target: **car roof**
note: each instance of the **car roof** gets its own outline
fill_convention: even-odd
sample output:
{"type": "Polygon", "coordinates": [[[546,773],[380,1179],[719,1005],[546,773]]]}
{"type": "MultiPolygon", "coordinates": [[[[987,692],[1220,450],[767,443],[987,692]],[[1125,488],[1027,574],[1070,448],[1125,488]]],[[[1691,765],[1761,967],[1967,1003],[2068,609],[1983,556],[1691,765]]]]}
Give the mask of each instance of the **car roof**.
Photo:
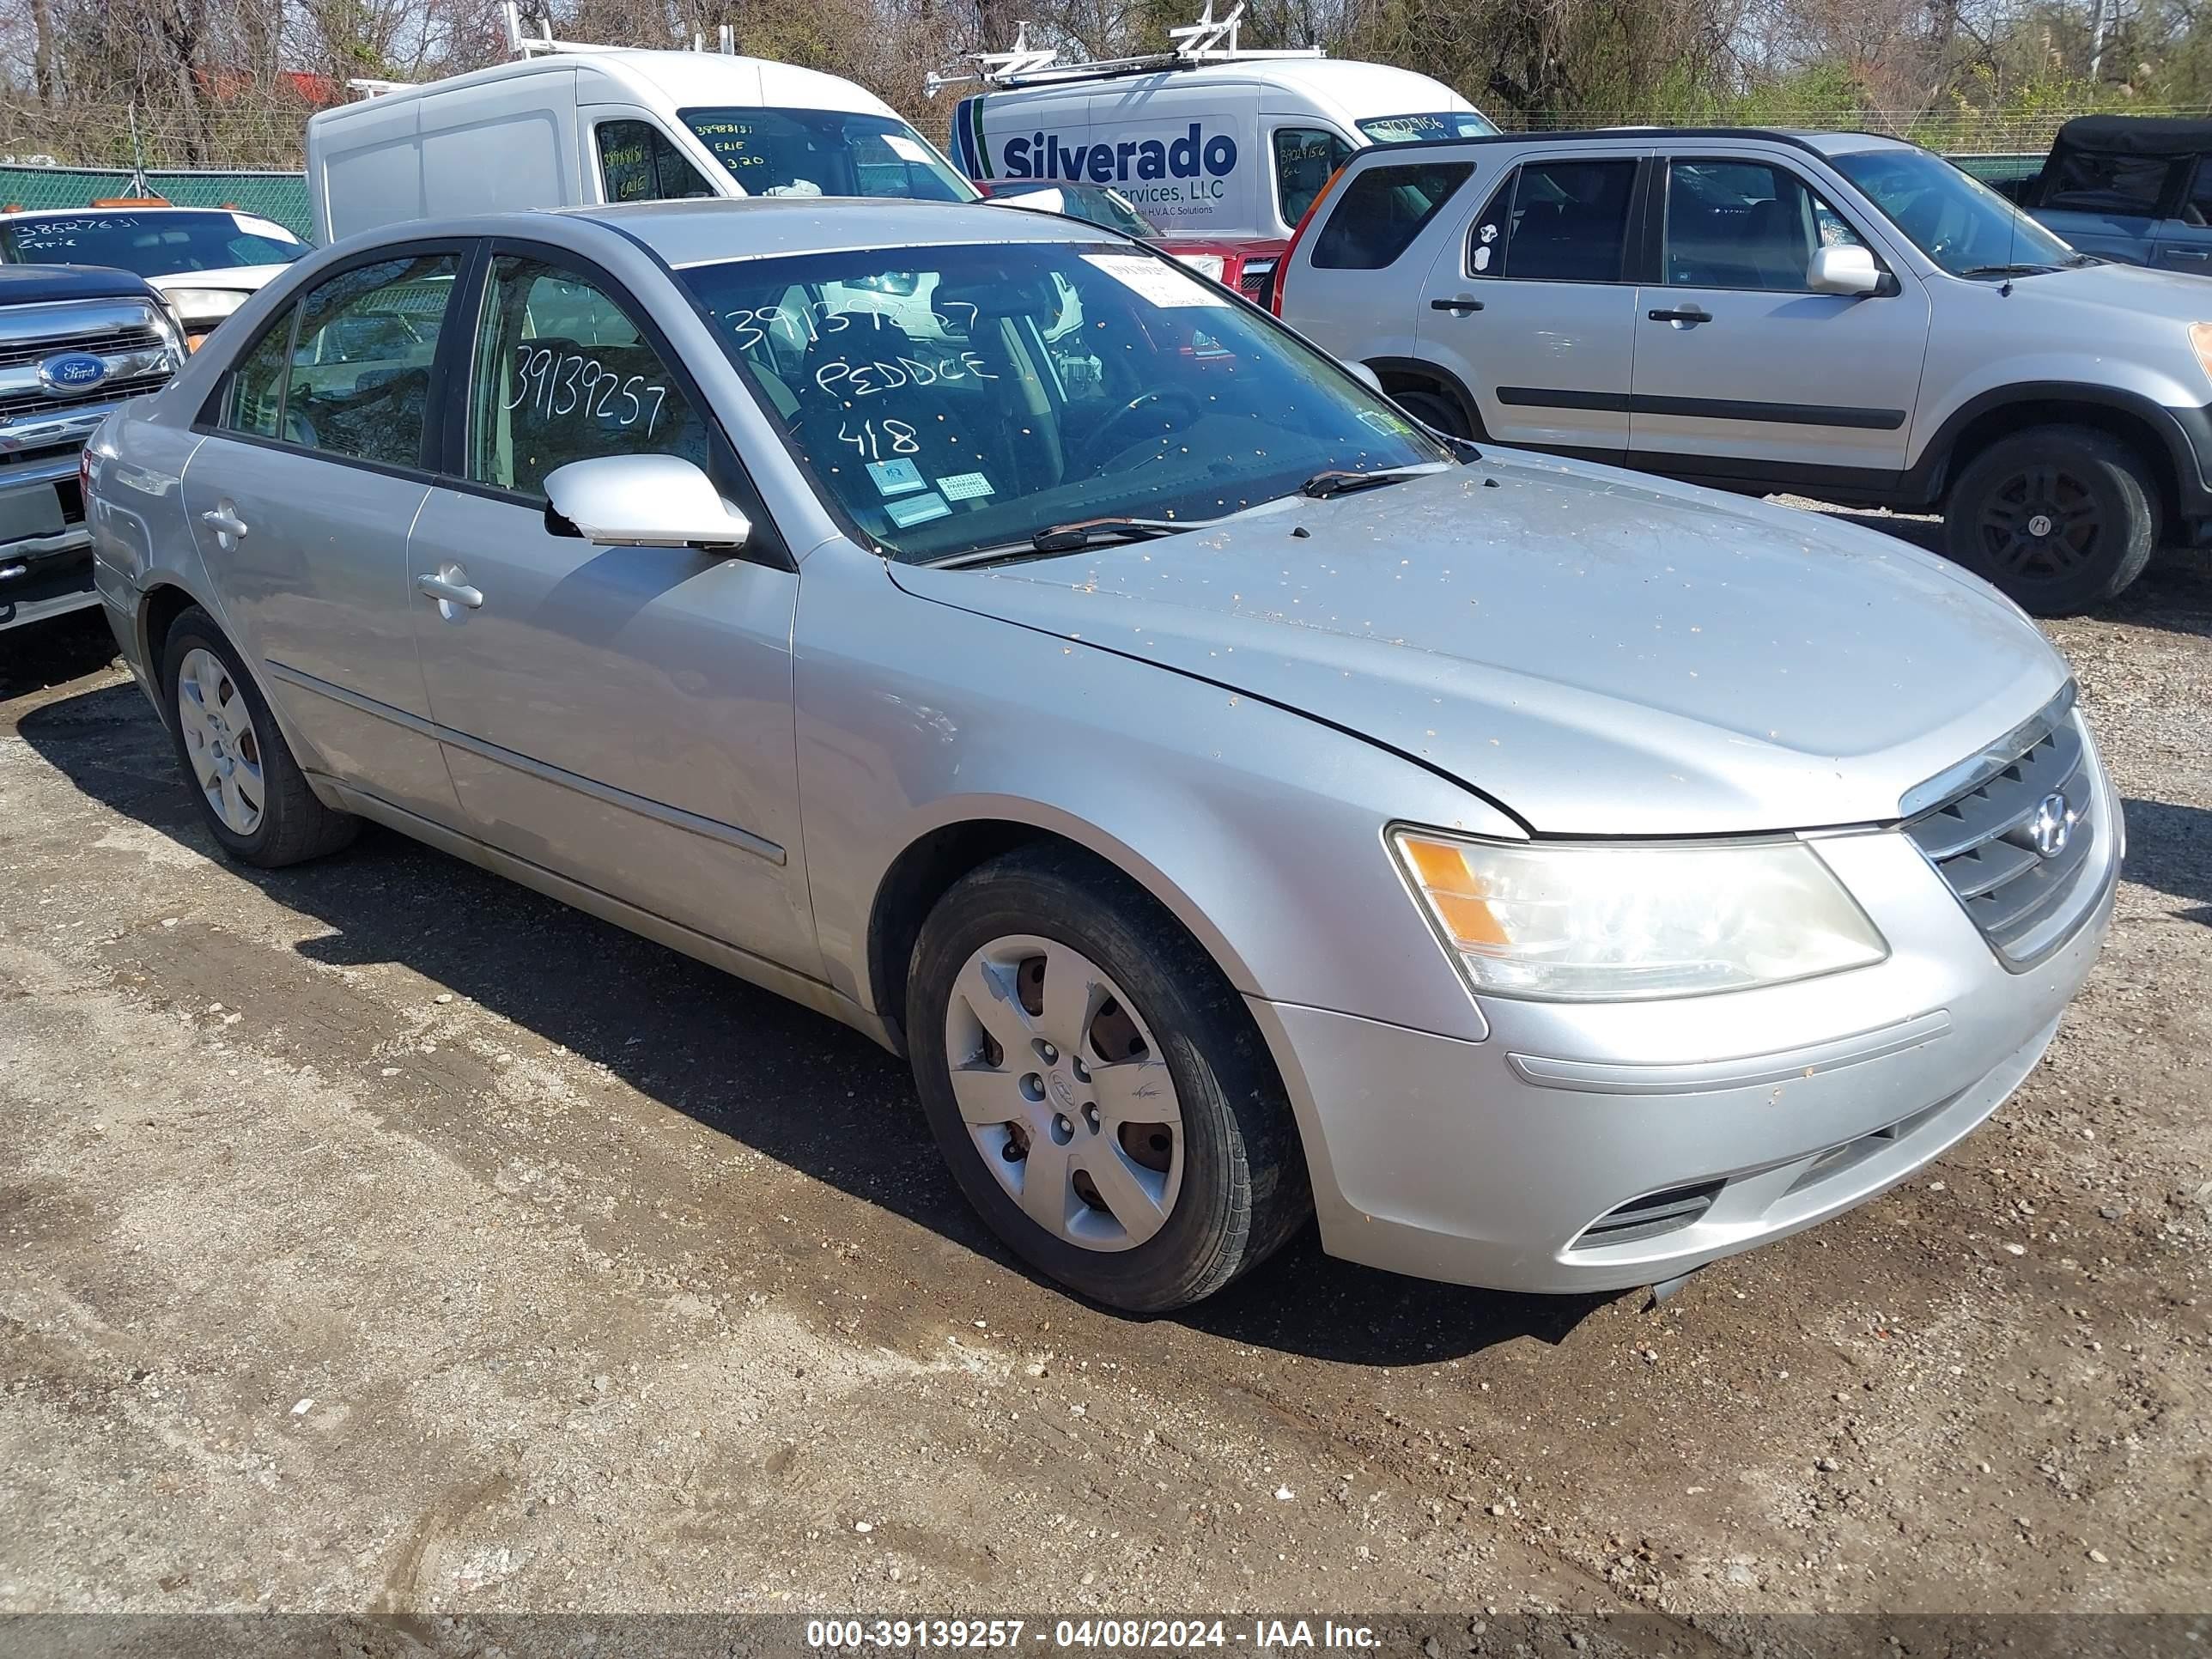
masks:
{"type": "MultiPolygon", "coordinates": [[[[672,267],[800,253],[982,243],[1095,242],[1112,235],[1097,227],[1042,213],[1017,213],[981,204],[926,202],[892,198],[755,197],[586,206],[556,210],[545,217],[580,219],[605,226],[645,246],[672,267]]],[[[517,228],[512,216],[501,222],[511,234],[517,228]]]]}
{"type": "Polygon", "coordinates": [[[1359,152],[1354,162],[1438,149],[1535,143],[1568,145],[1606,143],[1618,144],[1642,140],[1687,141],[1761,141],[1780,143],[1826,156],[1873,149],[1916,150],[1919,146],[1887,135],[1837,131],[1825,131],[1749,127],[1686,127],[1626,126],[1606,129],[1516,131],[1477,137],[1439,138],[1379,146],[1359,152]]]}

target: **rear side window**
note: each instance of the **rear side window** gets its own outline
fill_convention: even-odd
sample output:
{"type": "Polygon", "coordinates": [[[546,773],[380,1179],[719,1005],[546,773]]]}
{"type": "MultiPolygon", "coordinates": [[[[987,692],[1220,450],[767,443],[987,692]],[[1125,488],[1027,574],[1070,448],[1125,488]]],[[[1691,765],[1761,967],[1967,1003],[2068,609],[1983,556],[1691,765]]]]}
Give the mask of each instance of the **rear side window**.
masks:
{"type": "Polygon", "coordinates": [[[2043,193],[2042,205],[2048,209],[2148,216],[2157,215],[2175,161],[2169,157],[2088,154],[2069,150],[2053,158],[2043,193]]]}
{"type": "Polygon", "coordinates": [[[1283,222],[1294,227],[1302,220],[1336,169],[1353,153],[1351,145],[1339,135],[1322,128],[1277,128],[1273,136],[1279,209],[1283,222]]]}
{"type": "Polygon", "coordinates": [[[1391,265],[1473,174],[1473,162],[1458,162],[1377,166],[1357,175],[1346,185],[1316,238],[1311,264],[1323,269],[1375,270],[1391,265]]]}
{"type": "Polygon", "coordinates": [[[329,453],[398,467],[422,465],[430,368],[457,274],[457,255],[433,254],[395,258],[354,268],[319,284],[303,299],[283,404],[284,439],[329,453]]]}
{"type": "Polygon", "coordinates": [[[604,198],[608,203],[708,198],[714,194],[708,183],[659,131],[644,121],[608,121],[597,126],[604,198]]]}
{"type": "Polygon", "coordinates": [[[224,429],[249,435],[274,439],[281,435],[286,371],[297,309],[295,306],[268,327],[252,351],[232,369],[219,424],[224,429]]]}
{"type": "Polygon", "coordinates": [[[1470,232],[1467,267],[1474,276],[1529,280],[1613,283],[1622,279],[1628,217],[1638,163],[1631,158],[1585,161],[1553,161],[1525,165],[1498,191],[1470,232]]]}

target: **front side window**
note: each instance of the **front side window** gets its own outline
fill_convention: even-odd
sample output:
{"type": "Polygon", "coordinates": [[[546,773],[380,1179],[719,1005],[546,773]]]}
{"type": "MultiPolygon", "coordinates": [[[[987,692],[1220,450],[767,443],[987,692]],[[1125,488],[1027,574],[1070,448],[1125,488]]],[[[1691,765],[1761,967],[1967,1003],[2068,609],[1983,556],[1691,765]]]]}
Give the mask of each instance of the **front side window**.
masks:
{"type": "Polygon", "coordinates": [[[2212,159],[2200,159],[2195,165],[2191,187],[2183,204],[2180,216],[2185,223],[2198,228],[2212,225],[2212,159]]]}
{"type": "Polygon", "coordinates": [[[1446,453],[1334,362],[1170,261],[1115,242],[1009,244],[848,252],[729,262],[679,271],[741,375],[826,499],[896,560],[921,562],[1006,545],[1025,550],[1036,531],[1106,516],[1205,520],[1282,497],[1319,473],[1444,463],[1446,453]]]}
{"type": "Polygon", "coordinates": [[[252,351],[232,369],[224,396],[219,425],[225,430],[269,439],[279,438],[283,431],[283,405],[297,307],[294,306],[267,327],[252,351]]]}
{"type": "Polygon", "coordinates": [[[1664,276],[1669,286],[1804,291],[1812,254],[1820,246],[1863,246],[1851,228],[1792,172],[1766,163],[1733,160],[1678,159],[1670,163],[1666,204],[1664,276]]]}
{"type": "Polygon", "coordinates": [[[1637,172],[1637,161],[1626,158],[1588,161],[1554,161],[1526,164],[1497,191],[1470,232],[1467,269],[1476,276],[1501,276],[1513,279],[1607,283],[1622,281],[1629,208],[1637,172]]]}
{"type": "Polygon", "coordinates": [[[709,198],[715,192],[660,130],[644,121],[603,121],[597,128],[604,199],[609,203],[709,198]]]}
{"type": "Polygon", "coordinates": [[[543,499],[545,474],[572,461],[611,455],[670,454],[706,466],[709,452],[705,421],[626,309],[595,283],[573,272],[524,256],[496,257],[474,353],[466,475],[473,481],[543,499]]]}
{"type": "Polygon", "coordinates": [[[1358,125],[1361,132],[1374,143],[1382,144],[1484,137],[1496,134],[1499,130],[1486,117],[1475,111],[1448,111],[1394,115],[1360,120],[1358,125]]]}
{"type": "Polygon", "coordinates": [[[1956,167],[1923,149],[1884,148],[1846,152],[1828,158],[1832,165],[1929,258],[1952,275],[1997,277],[2076,263],[2080,257],[2060,238],[1956,167]]]}
{"type": "Polygon", "coordinates": [[[230,429],[271,437],[336,456],[412,469],[422,465],[430,368],[458,270],[458,255],[443,253],[391,258],[353,268],[316,284],[299,304],[296,328],[282,322],[271,327],[232,373],[222,423],[230,429]]]}
{"type": "Polygon", "coordinates": [[[1294,227],[1300,222],[1333,174],[1352,155],[1352,146],[1338,134],[1324,129],[1286,127],[1275,130],[1273,137],[1279,210],[1284,223],[1294,227]]]}
{"type": "Polygon", "coordinates": [[[975,200],[975,191],[908,125],[896,118],[819,109],[741,107],[685,108],[680,117],[747,195],[876,197],[963,201],[975,200]]]}
{"type": "Polygon", "coordinates": [[[148,210],[143,211],[107,210],[29,217],[0,227],[0,256],[17,263],[90,264],[119,268],[143,276],[290,263],[307,254],[308,246],[281,226],[254,216],[226,210],[148,210]]]}
{"type": "Polygon", "coordinates": [[[1392,264],[1474,172],[1471,161],[1376,165],[1355,175],[1340,194],[1316,239],[1311,264],[1320,269],[1376,270],[1392,264]]]}

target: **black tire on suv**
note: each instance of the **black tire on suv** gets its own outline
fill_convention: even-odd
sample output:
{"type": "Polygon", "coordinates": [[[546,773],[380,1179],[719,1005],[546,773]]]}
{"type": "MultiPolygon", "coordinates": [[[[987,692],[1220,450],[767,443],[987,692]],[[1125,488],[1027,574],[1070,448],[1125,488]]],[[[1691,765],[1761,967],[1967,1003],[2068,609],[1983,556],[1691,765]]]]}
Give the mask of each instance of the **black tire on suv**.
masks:
{"type": "Polygon", "coordinates": [[[1454,438],[1471,439],[1474,435],[1470,424],[1456,401],[1444,394],[1432,391],[1409,389],[1391,393],[1401,407],[1425,425],[1454,438]]]}
{"type": "Polygon", "coordinates": [[[2055,617],[2071,614],[2107,602],[2136,580],[2156,545],[2160,526],[2159,492],[2145,462],[2130,447],[2108,434],[2081,426],[2040,427],[2002,439],[1978,453],[1959,475],[1945,504],[1946,550],[1954,561],[1994,584],[2033,615],[2055,617]]]}

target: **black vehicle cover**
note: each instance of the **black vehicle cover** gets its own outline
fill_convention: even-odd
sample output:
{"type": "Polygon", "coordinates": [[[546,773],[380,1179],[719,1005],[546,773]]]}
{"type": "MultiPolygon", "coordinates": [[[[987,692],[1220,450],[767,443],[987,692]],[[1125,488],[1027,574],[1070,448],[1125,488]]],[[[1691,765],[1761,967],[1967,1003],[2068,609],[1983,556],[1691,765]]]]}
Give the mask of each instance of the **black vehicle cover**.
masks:
{"type": "Polygon", "coordinates": [[[143,279],[131,273],[112,268],[58,264],[0,264],[0,307],[77,300],[125,298],[154,300],[157,298],[143,279]]]}
{"type": "Polygon", "coordinates": [[[2054,162],[2066,151],[2158,157],[2181,157],[2212,153],[2212,119],[2097,115],[2072,118],[2060,129],[2051,151],[2054,162]]]}

